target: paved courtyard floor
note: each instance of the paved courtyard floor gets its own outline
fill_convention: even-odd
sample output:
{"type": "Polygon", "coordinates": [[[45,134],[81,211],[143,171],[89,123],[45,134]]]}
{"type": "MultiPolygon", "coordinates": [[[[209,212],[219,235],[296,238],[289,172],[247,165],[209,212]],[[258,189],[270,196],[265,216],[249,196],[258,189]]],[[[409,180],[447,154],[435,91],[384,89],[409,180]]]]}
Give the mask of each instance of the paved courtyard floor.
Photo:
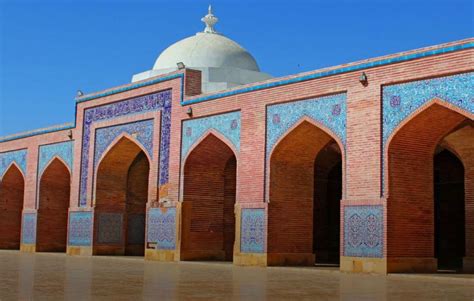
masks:
{"type": "Polygon", "coordinates": [[[310,268],[274,267],[268,268],[246,267],[236,267],[227,263],[196,263],[192,262],[172,263],[145,262],[142,258],[112,257],[73,257],[62,254],[28,254],[15,251],[0,251],[0,300],[172,300],[348,300],[474,300],[474,275],[394,275],[384,276],[347,274],[338,272],[335,268],[310,268]]]}

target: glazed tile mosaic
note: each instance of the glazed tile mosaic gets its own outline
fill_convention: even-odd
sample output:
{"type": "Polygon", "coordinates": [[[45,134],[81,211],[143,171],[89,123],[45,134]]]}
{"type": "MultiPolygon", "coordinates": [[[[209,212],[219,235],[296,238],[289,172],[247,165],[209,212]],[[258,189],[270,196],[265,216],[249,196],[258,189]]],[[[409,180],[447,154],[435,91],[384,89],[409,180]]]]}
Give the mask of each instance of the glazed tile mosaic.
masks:
{"type": "Polygon", "coordinates": [[[73,141],[64,142],[46,145],[41,145],[39,148],[39,153],[38,174],[40,175],[42,174],[46,166],[50,162],[52,158],[56,157],[56,156],[60,158],[66,163],[70,170],[72,170],[73,162],[73,141]]]}
{"type": "Polygon", "coordinates": [[[305,100],[279,104],[273,105],[267,107],[267,119],[266,123],[267,129],[267,136],[266,149],[267,155],[271,152],[276,142],[293,126],[305,116],[322,124],[332,131],[336,136],[340,138],[341,142],[345,145],[346,137],[346,93],[339,94],[321,97],[305,100]]]}
{"type": "Polygon", "coordinates": [[[241,243],[240,248],[242,253],[263,253],[265,248],[265,209],[251,209],[243,208],[241,214],[241,243]]]}
{"type": "MultiPolygon", "coordinates": [[[[383,149],[386,150],[388,140],[397,126],[412,114],[416,110],[431,100],[436,98],[446,102],[474,115],[474,72],[466,73],[449,76],[417,81],[394,85],[384,86],[382,94],[383,112],[383,149]]],[[[382,168],[382,186],[385,194],[385,162],[382,168]]],[[[385,157],[385,150],[383,154],[385,157]]]]}
{"type": "Polygon", "coordinates": [[[174,250],[176,247],[176,208],[169,208],[165,209],[155,208],[151,208],[148,213],[147,228],[147,242],[152,243],[156,243],[156,249],[174,250]]]}
{"type": "Polygon", "coordinates": [[[127,243],[130,244],[144,244],[145,240],[145,214],[133,214],[128,216],[127,229],[127,243]]]}
{"type": "Polygon", "coordinates": [[[98,229],[97,233],[98,237],[97,239],[97,243],[102,244],[118,244],[122,242],[122,235],[123,215],[120,213],[98,213],[98,229]]]}
{"type": "Polygon", "coordinates": [[[474,115],[474,72],[470,72],[456,75],[411,82],[383,87],[383,139],[384,144],[397,126],[417,109],[429,101],[435,98],[445,101],[464,110],[474,115]]]}
{"type": "Polygon", "coordinates": [[[92,212],[69,212],[68,235],[68,245],[73,246],[91,246],[92,242],[92,228],[93,216],[92,212]]]}
{"type": "Polygon", "coordinates": [[[119,117],[134,115],[154,111],[162,110],[161,119],[161,129],[160,162],[159,168],[160,172],[159,181],[160,185],[165,185],[168,181],[169,148],[170,138],[171,114],[171,90],[161,92],[134,98],[114,103],[87,109],[84,112],[84,118],[82,144],[79,195],[79,205],[84,207],[87,203],[87,189],[90,143],[91,127],[95,122],[109,120],[119,117]]]}
{"type": "Polygon", "coordinates": [[[36,240],[37,213],[25,213],[23,214],[22,227],[22,232],[21,239],[23,244],[35,244],[36,240]]]}
{"type": "Polygon", "coordinates": [[[3,176],[6,171],[10,166],[12,162],[15,162],[24,174],[26,174],[27,151],[28,150],[24,149],[23,149],[21,150],[12,151],[0,153],[0,178],[3,177],[3,176]]]}
{"type": "Polygon", "coordinates": [[[241,124],[240,111],[202,118],[187,120],[183,123],[182,134],[182,144],[181,155],[184,159],[188,152],[198,139],[202,137],[208,130],[212,129],[218,132],[228,139],[234,146],[237,151],[240,149],[240,132],[241,124]]]}
{"type": "Polygon", "coordinates": [[[146,121],[141,121],[130,123],[107,127],[96,129],[95,143],[94,168],[99,161],[99,160],[103,155],[104,152],[117,137],[122,134],[126,133],[132,136],[135,136],[136,140],[140,143],[148,153],[151,158],[153,157],[153,120],[144,120],[146,121]]]}
{"type": "Polygon", "coordinates": [[[374,206],[344,206],[344,256],[367,257],[383,257],[383,206],[379,205],[374,206]]]}

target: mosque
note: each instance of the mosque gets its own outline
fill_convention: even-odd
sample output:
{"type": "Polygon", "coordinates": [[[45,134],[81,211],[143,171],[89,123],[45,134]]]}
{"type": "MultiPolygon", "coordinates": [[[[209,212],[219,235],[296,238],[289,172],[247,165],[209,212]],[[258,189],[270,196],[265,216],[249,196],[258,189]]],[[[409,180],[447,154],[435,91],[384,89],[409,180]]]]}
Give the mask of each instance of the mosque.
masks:
{"type": "Polygon", "coordinates": [[[237,265],[273,266],[278,265],[334,265],[347,272],[393,273],[398,272],[474,271],[474,39],[468,39],[278,78],[262,72],[253,56],[236,42],[215,30],[218,19],[210,10],[204,18],[205,30],[173,44],[161,53],[151,70],[134,75],[128,84],[85,95],[79,91],[76,100],[76,122],[0,137],[0,249],[18,249],[24,252],[64,252],[75,256],[120,255],[144,256],[146,260],[169,261],[230,261],[237,265]]]}

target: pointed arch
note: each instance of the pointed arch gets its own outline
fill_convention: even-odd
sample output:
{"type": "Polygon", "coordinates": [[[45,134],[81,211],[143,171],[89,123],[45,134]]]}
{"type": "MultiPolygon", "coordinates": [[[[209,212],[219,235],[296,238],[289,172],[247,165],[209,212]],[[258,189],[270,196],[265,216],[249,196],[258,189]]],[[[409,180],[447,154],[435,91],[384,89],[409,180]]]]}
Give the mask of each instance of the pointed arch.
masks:
{"type": "Polygon", "coordinates": [[[36,243],[36,251],[41,252],[66,252],[67,225],[67,221],[70,198],[71,180],[71,172],[66,162],[58,156],[54,156],[48,163],[43,170],[39,179],[38,192],[37,234],[36,243]]]}
{"type": "Polygon", "coordinates": [[[61,162],[67,170],[70,176],[72,175],[72,171],[70,166],[69,165],[62,157],[58,155],[54,155],[44,166],[39,175],[39,178],[40,180],[44,172],[54,160],[57,160],[61,162]]]}
{"type": "Polygon", "coordinates": [[[12,162],[7,169],[0,180],[0,249],[19,249],[20,247],[22,213],[24,201],[25,177],[20,167],[14,162],[12,162]]]}
{"type": "Polygon", "coordinates": [[[145,210],[148,201],[151,159],[145,148],[128,134],[122,134],[110,145],[98,163],[95,171],[94,196],[95,217],[94,230],[93,253],[97,255],[110,255],[114,254],[129,255],[144,255],[145,210]]]}
{"type": "Polygon", "coordinates": [[[339,262],[340,220],[340,202],[343,196],[344,148],[342,143],[334,133],[319,123],[306,116],[298,121],[279,138],[269,153],[267,164],[267,199],[269,203],[268,208],[268,244],[267,248],[269,265],[313,265],[315,261],[323,263],[335,263],[339,262]],[[331,210],[336,216],[323,222],[319,217],[328,215],[331,210]],[[331,239],[316,234],[323,232],[331,232],[331,239]],[[333,180],[337,182],[334,187],[329,185],[333,180]],[[329,248],[329,244],[333,245],[335,240],[335,248],[329,248]]]}
{"type": "Polygon", "coordinates": [[[187,152],[182,159],[183,165],[184,166],[188,157],[194,150],[196,148],[205,140],[211,135],[215,136],[217,138],[222,141],[225,145],[231,149],[235,157],[238,158],[239,153],[234,144],[224,135],[218,131],[212,128],[210,129],[209,129],[200,136],[189,148],[187,152]]]}
{"type": "Polygon", "coordinates": [[[182,205],[181,240],[181,260],[226,260],[231,261],[233,257],[233,248],[235,237],[235,223],[234,208],[237,189],[236,185],[238,153],[231,142],[218,132],[213,130],[209,130],[196,141],[183,160],[182,167],[181,201],[182,205]]]}
{"type": "Polygon", "coordinates": [[[441,99],[435,98],[420,107],[406,118],[395,128],[384,144],[384,190],[387,201],[387,240],[386,248],[389,271],[402,271],[406,270],[426,272],[431,271],[436,271],[438,266],[435,251],[436,224],[435,217],[434,160],[437,148],[445,137],[454,131],[467,120],[472,120],[473,115],[441,99]]]}
{"type": "Polygon", "coordinates": [[[5,170],[3,174],[1,175],[0,176],[0,182],[1,182],[4,176],[9,172],[11,168],[14,168],[18,170],[18,171],[21,175],[24,181],[26,181],[26,176],[23,171],[21,167],[16,163],[18,162],[12,161],[5,170]]]}

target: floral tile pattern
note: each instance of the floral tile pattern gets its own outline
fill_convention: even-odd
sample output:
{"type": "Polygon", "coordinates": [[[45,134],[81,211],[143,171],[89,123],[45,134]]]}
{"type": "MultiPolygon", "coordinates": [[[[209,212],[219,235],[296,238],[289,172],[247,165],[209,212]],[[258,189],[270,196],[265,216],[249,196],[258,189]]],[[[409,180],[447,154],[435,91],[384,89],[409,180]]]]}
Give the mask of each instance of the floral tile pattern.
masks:
{"type": "Polygon", "coordinates": [[[84,111],[84,115],[81,159],[79,205],[84,207],[87,203],[87,188],[89,159],[91,128],[95,122],[109,120],[119,117],[134,115],[152,111],[162,111],[161,118],[161,129],[160,162],[160,172],[159,181],[160,185],[165,185],[168,181],[169,149],[171,120],[171,90],[160,92],[96,107],[89,108],[84,111]]]}
{"type": "Polygon", "coordinates": [[[92,242],[92,234],[93,216],[92,212],[81,211],[79,212],[69,212],[68,235],[68,245],[73,246],[91,246],[92,242]]]}
{"type": "Polygon", "coordinates": [[[73,164],[73,141],[67,141],[65,142],[57,143],[46,145],[41,145],[39,148],[38,176],[42,174],[46,166],[51,160],[52,158],[56,156],[62,159],[66,163],[70,170],[72,170],[73,164]]]}
{"type": "Polygon", "coordinates": [[[147,242],[152,243],[156,243],[156,249],[173,250],[176,248],[176,208],[168,208],[164,209],[158,208],[151,208],[148,213],[147,228],[147,242]]]}
{"type": "Polygon", "coordinates": [[[181,154],[183,159],[187,155],[190,149],[195,143],[205,133],[209,130],[212,129],[218,132],[228,139],[234,146],[238,152],[240,149],[240,143],[241,117],[240,111],[194,119],[184,121],[182,131],[182,143],[181,154]]]}
{"type": "Polygon", "coordinates": [[[383,206],[381,205],[370,206],[366,205],[360,205],[356,206],[344,206],[344,256],[365,257],[383,257],[383,243],[384,239],[383,234],[383,206]]]}
{"type": "Polygon", "coordinates": [[[241,214],[241,242],[240,247],[242,253],[263,253],[265,249],[265,209],[259,209],[243,208],[241,214]]]}
{"type": "Polygon", "coordinates": [[[22,232],[21,239],[23,244],[35,244],[36,242],[36,236],[37,218],[37,214],[35,213],[25,213],[23,214],[22,227],[22,232]]]}
{"type": "Polygon", "coordinates": [[[95,143],[94,166],[98,163],[104,152],[116,138],[120,135],[124,133],[131,135],[136,135],[136,140],[141,143],[152,159],[153,155],[153,120],[145,120],[130,123],[107,127],[96,129],[95,143]]]}
{"type": "Polygon", "coordinates": [[[460,74],[399,84],[386,86],[383,87],[382,99],[383,105],[383,141],[385,143],[397,126],[416,110],[427,102],[435,98],[445,101],[469,113],[474,114],[474,72],[460,74]]]}
{"type": "Polygon", "coordinates": [[[347,108],[346,101],[346,93],[320,97],[311,99],[273,105],[267,107],[267,118],[266,125],[267,129],[266,148],[267,156],[271,151],[275,144],[280,138],[283,135],[303,117],[307,117],[316,121],[322,124],[332,131],[336,136],[340,138],[341,142],[345,145],[346,137],[346,112],[347,108]]]}
{"type": "Polygon", "coordinates": [[[17,164],[24,174],[26,174],[27,151],[27,150],[24,149],[20,150],[12,151],[0,153],[0,179],[4,174],[12,162],[14,162],[17,164]]]}
{"type": "Polygon", "coordinates": [[[123,214],[121,213],[98,213],[98,225],[97,236],[98,234],[97,243],[100,244],[120,244],[122,241],[122,236],[123,214]]]}

